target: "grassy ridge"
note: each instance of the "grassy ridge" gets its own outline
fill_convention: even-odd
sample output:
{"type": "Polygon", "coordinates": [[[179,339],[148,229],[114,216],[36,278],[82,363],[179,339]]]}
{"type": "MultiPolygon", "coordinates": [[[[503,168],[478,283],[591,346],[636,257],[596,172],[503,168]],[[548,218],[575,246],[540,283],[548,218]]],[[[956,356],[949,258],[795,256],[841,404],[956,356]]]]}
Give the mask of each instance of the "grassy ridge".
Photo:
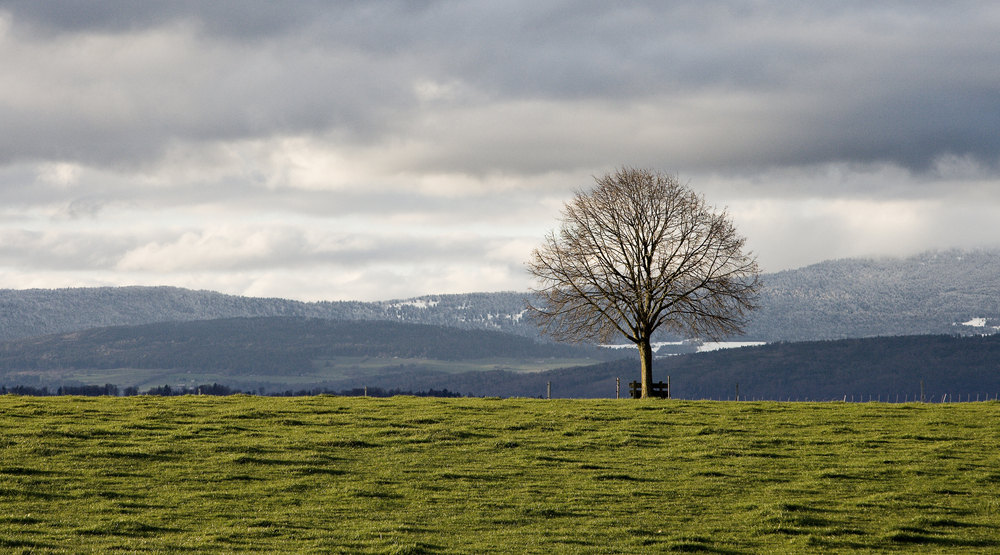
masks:
{"type": "Polygon", "coordinates": [[[720,552],[851,550],[996,552],[1000,547],[1000,406],[996,402],[940,405],[822,404],[456,399],[273,398],[233,397],[31,398],[0,396],[0,550],[80,552],[120,550],[418,552],[661,552],[665,550],[720,552]]]}

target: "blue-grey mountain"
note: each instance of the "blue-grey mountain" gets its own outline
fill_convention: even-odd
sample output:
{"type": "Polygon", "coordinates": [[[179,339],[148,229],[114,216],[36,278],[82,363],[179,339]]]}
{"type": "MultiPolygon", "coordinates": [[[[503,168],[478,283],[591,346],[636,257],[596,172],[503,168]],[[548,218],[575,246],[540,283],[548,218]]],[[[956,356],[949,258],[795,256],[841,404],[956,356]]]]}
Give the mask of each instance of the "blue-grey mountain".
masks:
{"type": "MultiPolygon", "coordinates": [[[[760,306],[748,327],[745,338],[763,341],[798,341],[891,335],[974,333],[993,331],[1000,323],[1000,250],[931,252],[905,259],[850,259],[830,261],[798,269],[764,275],[760,306]],[[982,321],[981,330],[961,324],[982,321]]],[[[343,320],[385,320],[500,331],[537,339],[537,328],[524,316],[525,294],[513,292],[426,296],[413,299],[372,302],[327,302],[307,303],[292,300],[244,297],[166,287],[127,287],[44,290],[0,290],[0,341],[107,326],[239,317],[290,316],[343,320]]]]}

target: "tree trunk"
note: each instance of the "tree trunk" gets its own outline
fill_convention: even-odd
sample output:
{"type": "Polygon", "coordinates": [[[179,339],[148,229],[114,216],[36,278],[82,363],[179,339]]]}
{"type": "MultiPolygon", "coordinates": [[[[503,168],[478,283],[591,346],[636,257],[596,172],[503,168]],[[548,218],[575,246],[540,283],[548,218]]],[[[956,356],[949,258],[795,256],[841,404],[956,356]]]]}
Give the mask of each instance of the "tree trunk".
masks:
{"type": "Polygon", "coordinates": [[[640,356],[641,368],[641,398],[649,398],[652,381],[652,375],[653,353],[649,338],[644,338],[637,344],[640,356]]]}

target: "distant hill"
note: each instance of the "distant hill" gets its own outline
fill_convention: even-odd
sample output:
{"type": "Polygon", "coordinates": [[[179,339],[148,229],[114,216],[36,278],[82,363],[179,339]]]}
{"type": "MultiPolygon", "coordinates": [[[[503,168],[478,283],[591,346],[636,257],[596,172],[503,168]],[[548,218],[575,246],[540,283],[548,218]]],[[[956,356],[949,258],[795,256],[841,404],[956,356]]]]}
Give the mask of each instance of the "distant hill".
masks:
{"type": "Polygon", "coordinates": [[[384,320],[449,326],[465,329],[484,329],[507,332],[530,337],[538,337],[534,326],[522,321],[526,295],[512,292],[428,296],[415,299],[374,302],[303,302],[285,299],[242,297],[207,291],[196,291],[172,287],[135,287],[72,288],[64,289],[0,290],[0,341],[81,330],[98,327],[136,325],[163,322],[205,320],[244,317],[274,317],[287,316],[341,320],[384,320]]]}
{"type": "MultiPolygon", "coordinates": [[[[260,317],[108,327],[0,343],[0,386],[114,385],[118,387],[192,386],[217,383],[236,390],[270,393],[320,388],[337,391],[363,387],[416,391],[445,389],[467,395],[514,396],[543,396],[551,382],[554,397],[615,397],[615,378],[621,378],[622,396],[627,396],[628,382],[638,378],[638,359],[632,352],[547,343],[500,332],[381,321],[341,321],[293,317],[260,317]]],[[[990,397],[1000,394],[1000,335],[962,337],[951,335],[885,337],[788,343],[656,358],[654,380],[670,379],[675,397],[690,399],[734,399],[738,385],[741,398],[811,400],[855,399],[912,400],[923,389],[927,399],[939,400],[942,394],[990,397]]]]}
{"type": "MultiPolygon", "coordinates": [[[[940,334],[993,332],[1000,323],[1000,250],[934,252],[904,259],[850,259],[830,261],[798,269],[764,275],[760,309],[754,314],[744,339],[767,341],[801,341],[889,335],[940,334]],[[982,323],[978,328],[960,325],[966,322],[982,323]]],[[[538,339],[538,329],[524,315],[526,293],[509,292],[426,296],[412,299],[375,302],[324,302],[310,303],[281,299],[244,297],[166,287],[125,287],[42,290],[0,290],[0,341],[107,326],[244,317],[289,316],[342,320],[382,320],[500,331],[538,339]]]]}
{"type": "Polygon", "coordinates": [[[687,398],[732,398],[738,382],[741,396],[748,398],[821,400],[865,397],[903,400],[907,395],[910,400],[919,394],[922,381],[926,397],[938,400],[944,394],[969,396],[979,394],[994,397],[1000,394],[1000,335],[960,337],[948,335],[863,338],[812,342],[781,343],[658,359],[658,376],[670,375],[675,392],[687,398]]]}
{"type": "MultiPolygon", "coordinates": [[[[730,400],[736,398],[737,384],[741,399],[799,400],[853,400],[912,401],[920,397],[922,381],[925,400],[940,401],[943,395],[949,395],[948,400],[996,398],[1000,393],[1000,335],[967,337],[945,336],[906,336],[776,344],[677,356],[657,359],[654,365],[654,380],[665,381],[669,375],[674,398],[730,400]]],[[[593,365],[528,374],[499,371],[463,374],[452,376],[394,376],[384,382],[374,376],[368,379],[368,384],[383,387],[398,384],[417,390],[433,387],[480,395],[509,396],[541,396],[551,382],[554,397],[611,398],[615,396],[616,378],[621,378],[622,396],[628,396],[628,382],[639,379],[638,359],[630,358],[593,365]]]]}
{"type": "Polygon", "coordinates": [[[257,317],[94,328],[78,332],[37,337],[0,343],[0,369],[37,368],[172,368],[250,370],[262,368],[295,369],[319,357],[341,356],[394,358],[421,358],[450,361],[496,358],[599,356],[600,350],[592,347],[537,342],[511,334],[482,330],[464,330],[439,326],[381,321],[350,321],[292,317],[257,317]]]}
{"type": "Polygon", "coordinates": [[[848,259],[825,262],[799,269],[764,275],[765,286],[760,301],[761,309],[755,313],[746,337],[770,341],[800,341],[893,335],[939,334],[995,332],[1000,323],[1000,250],[930,252],[904,259],[848,259]],[[960,324],[982,318],[980,329],[960,324]]]}
{"type": "Polygon", "coordinates": [[[256,317],[107,327],[23,339],[0,343],[0,385],[112,384],[123,387],[138,385],[181,385],[219,382],[231,387],[275,389],[314,386],[333,387],[343,381],[364,385],[367,376],[406,373],[451,373],[480,368],[513,367],[533,370],[550,368],[559,363],[598,362],[618,355],[594,347],[544,343],[502,332],[383,321],[334,320],[294,317],[256,317]]]}

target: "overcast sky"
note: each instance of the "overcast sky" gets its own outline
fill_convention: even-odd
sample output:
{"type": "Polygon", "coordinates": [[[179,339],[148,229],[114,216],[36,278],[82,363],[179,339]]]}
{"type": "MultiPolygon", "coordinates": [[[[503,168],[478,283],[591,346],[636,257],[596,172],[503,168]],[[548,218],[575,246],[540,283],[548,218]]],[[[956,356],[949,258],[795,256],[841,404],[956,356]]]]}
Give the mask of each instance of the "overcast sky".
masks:
{"type": "Polygon", "coordinates": [[[907,255],[931,249],[1000,247],[1000,4],[989,2],[665,2],[423,1],[375,2],[172,1],[0,2],[0,288],[164,284],[238,294],[316,300],[378,300],[429,294],[529,289],[524,263],[575,191],[592,185],[593,177],[627,164],[676,175],[733,218],[766,272],[851,256],[907,255]]]}

